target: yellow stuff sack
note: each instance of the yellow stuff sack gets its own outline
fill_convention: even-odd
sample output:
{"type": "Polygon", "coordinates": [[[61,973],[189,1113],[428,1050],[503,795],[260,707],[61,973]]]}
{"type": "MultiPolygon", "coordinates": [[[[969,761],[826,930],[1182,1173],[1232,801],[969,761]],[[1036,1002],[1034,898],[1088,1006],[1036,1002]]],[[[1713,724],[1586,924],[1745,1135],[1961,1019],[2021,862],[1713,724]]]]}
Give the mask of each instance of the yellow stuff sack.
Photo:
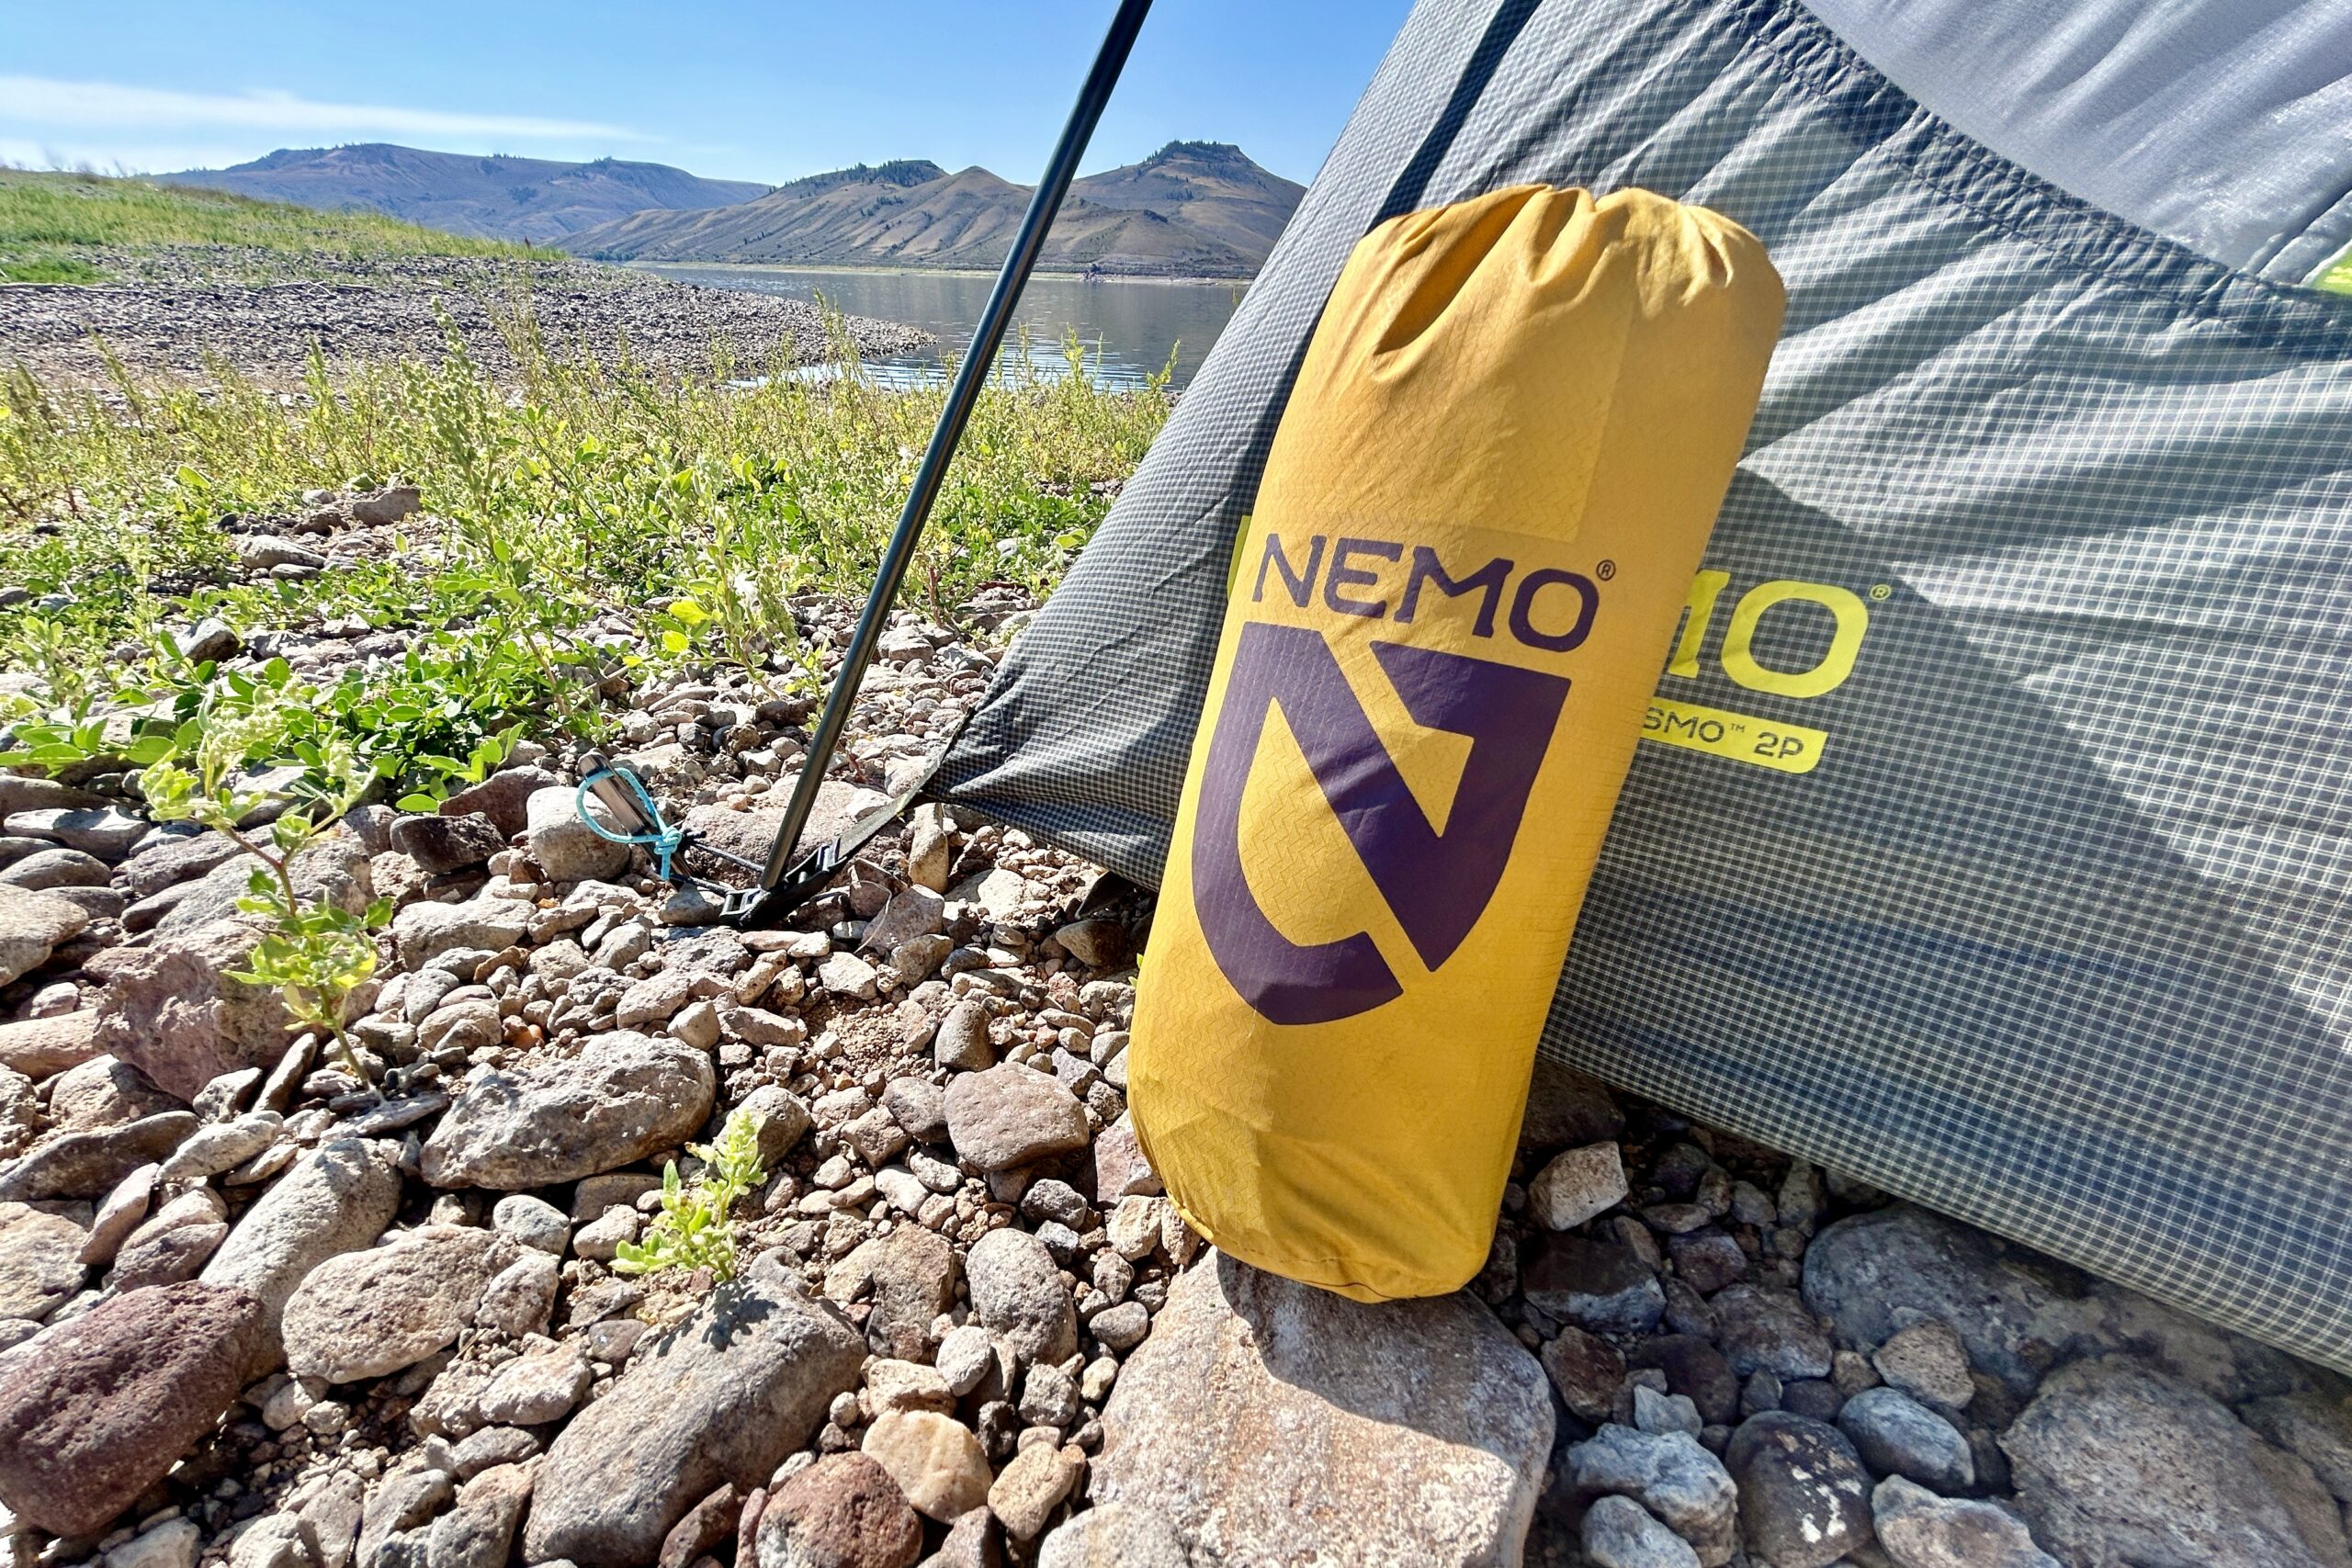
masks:
{"type": "Polygon", "coordinates": [[[1687,591],[1745,438],[1782,312],[1782,288],[1758,241],[1719,215],[1645,193],[1519,187],[1381,223],[1358,244],[1331,293],[1289,401],[1233,564],[1230,596],[1142,973],[1128,1067],[1140,1142],[1186,1219],[1221,1247],[1253,1265],[1366,1300],[1443,1293],[1466,1282],[1486,1260],[1538,1040],[1579,906],[1687,591]]]}

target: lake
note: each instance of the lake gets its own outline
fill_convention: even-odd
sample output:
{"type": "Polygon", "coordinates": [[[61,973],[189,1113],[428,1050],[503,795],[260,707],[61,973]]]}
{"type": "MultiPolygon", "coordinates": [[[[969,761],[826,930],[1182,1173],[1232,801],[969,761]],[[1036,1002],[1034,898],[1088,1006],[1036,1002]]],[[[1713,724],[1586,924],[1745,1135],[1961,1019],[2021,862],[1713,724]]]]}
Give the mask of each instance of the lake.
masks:
{"type": "MultiPolygon", "coordinates": [[[[1029,355],[1044,374],[1058,377],[1066,368],[1060,346],[1067,333],[1074,330],[1087,347],[1089,367],[1100,385],[1134,388],[1174,359],[1173,387],[1186,385],[1238,305],[1248,282],[1203,283],[1032,276],[1015,314],[1015,328],[1030,329],[1029,355]]],[[[915,325],[935,333],[939,344],[922,355],[870,359],[868,366],[885,384],[904,385],[942,379],[942,357],[962,353],[994,281],[993,276],[932,271],[794,268],[785,266],[647,264],[645,269],[687,283],[808,299],[819,294],[844,312],[915,325]]],[[[1017,352],[1010,334],[1004,355],[1017,352]]]]}

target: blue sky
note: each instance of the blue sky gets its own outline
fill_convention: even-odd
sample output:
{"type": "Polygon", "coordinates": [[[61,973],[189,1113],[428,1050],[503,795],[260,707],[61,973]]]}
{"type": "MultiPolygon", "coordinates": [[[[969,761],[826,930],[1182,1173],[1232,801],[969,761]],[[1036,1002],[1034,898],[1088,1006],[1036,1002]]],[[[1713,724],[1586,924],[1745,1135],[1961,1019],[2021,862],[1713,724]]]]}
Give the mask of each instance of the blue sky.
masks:
{"type": "MultiPolygon", "coordinates": [[[[854,163],[925,156],[954,169],[977,163],[1023,183],[1034,178],[1114,8],[1108,0],[885,0],[815,5],[804,0],[706,0],[654,6],[580,0],[561,5],[405,0],[395,6],[348,6],[264,0],[88,1],[74,6],[12,5],[0,36],[0,162],[157,171],[241,163],[275,148],[382,140],[458,152],[581,159],[609,155],[676,164],[707,175],[776,182],[854,163]]],[[[1408,0],[1159,0],[1091,147],[1087,172],[1133,161],[1174,138],[1232,141],[1277,174],[1308,180],[1409,7],[1408,0]]]]}

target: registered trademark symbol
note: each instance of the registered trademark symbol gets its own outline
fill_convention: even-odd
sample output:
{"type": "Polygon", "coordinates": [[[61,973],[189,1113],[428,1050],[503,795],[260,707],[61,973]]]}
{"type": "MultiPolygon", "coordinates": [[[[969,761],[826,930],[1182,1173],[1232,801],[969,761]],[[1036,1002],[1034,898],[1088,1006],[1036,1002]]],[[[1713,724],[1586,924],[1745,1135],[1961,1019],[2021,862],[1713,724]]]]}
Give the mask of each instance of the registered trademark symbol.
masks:
{"type": "Polygon", "coordinates": [[[1611,559],[1601,559],[1596,567],[1596,574],[1600,581],[1607,581],[1612,580],[1616,573],[1616,564],[1611,559]]]}
{"type": "Polygon", "coordinates": [[[1889,584],[1880,583],[1869,588],[1869,596],[1871,600],[1882,602],[1890,598],[1894,590],[1889,584]]]}

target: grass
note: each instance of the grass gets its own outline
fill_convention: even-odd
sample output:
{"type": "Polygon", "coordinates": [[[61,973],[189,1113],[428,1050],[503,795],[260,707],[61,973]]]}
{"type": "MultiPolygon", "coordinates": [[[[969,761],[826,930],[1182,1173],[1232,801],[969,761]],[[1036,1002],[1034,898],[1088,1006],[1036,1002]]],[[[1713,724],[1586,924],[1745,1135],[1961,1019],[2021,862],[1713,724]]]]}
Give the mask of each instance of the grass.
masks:
{"type": "Polygon", "coordinates": [[[531,254],[523,244],[452,235],[385,216],[362,212],[327,212],[214,191],[85,174],[0,169],[0,282],[86,283],[103,280],[104,270],[91,262],[89,252],[151,252],[177,247],[220,246],[350,261],[424,254],[521,258],[531,254]]]}
{"type": "MultiPolygon", "coordinates": [[[[293,719],[267,728],[274,760],[310,761],[348,745],[399,795],[430,797],[478,771],[516,728],[604,733],[612,719],[594,694],[616,673],[737,667],[806,684],[818,657],[796,641],[787,599],[805,592],[862,593],[944,392],[884,390],[862,376],[804,381],[777,363],[757,378],[723,360],[684,382],[551,353],[526,318],[505,323],[520,378],[493,383],[455,341],[441,362],[399,361],[334,378],[314,363],[306,397],[282,400],[218,366],[206,393],[119,376],[107,393],[59,391],[15,370],[0,404],[0,581],[71,602],[0,610],[0,667],[30,678],[0,708],[17,736],[17,760],[53,763],[134,750],[106,715],[135,702],[153,735],[266,706],[293,719]],[[303,491],[372,485],[396,476],[421,487],[426,513],[448,519],[447,536],[392,561],[297,581],[234,582],[226,514],[301,514],[303,491]],[[210,615],[246,633],[347,615],[406,634],[401,653],[311,685],[277,662],[253,676],[187,664],[170,634],[210,615]]],[[[1169,411],[1165,391],[1104,392],[1080,373],[1050,381],[1019,369],[983,394],[937,505],[909,592],[940,619],[981,584],[1006,580],[1047,593],[1108,509],[1092,486],[1131,473],[1169,411]]],[[[854,357],[836,323],[834,354],[854,357]]]]}

